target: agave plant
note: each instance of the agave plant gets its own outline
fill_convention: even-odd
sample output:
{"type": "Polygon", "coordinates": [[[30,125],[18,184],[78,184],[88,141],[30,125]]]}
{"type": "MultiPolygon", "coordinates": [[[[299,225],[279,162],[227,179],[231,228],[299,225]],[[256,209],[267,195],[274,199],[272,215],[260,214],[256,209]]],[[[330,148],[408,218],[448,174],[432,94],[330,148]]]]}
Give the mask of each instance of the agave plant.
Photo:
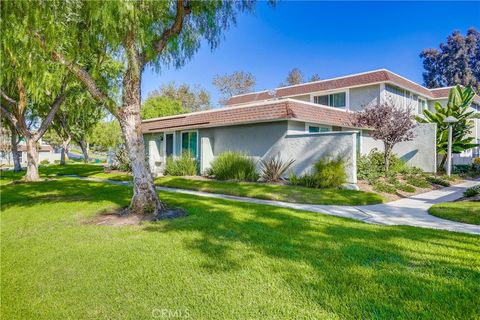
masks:
{"type": "Polygon", "coordinates": [[[284,174],[295,161],[295,160],[291,159],[287,161],[283,161],[279,156],[275,157],[272,157],[266,160],[261,159],[262,171],[262,177],[264,181],[269,182],[277,182],[281,180],[284,174]]]}
{"type": "Polygon", "coordinates": [[[424,110],[423,117],[416,117],[417,121],[421,123],[435,123],[437,126],[437,152],[444,155],[438,167],[443,168],[446,160],[446,156],[448,145],[448,124],[443,122],[446,117],[453,116],[459,120],[453,124],[452,149],[452,153],[459,153],[477,146],[474,142],[474,138],[468,136],[474,126],[472,119],[479,118],[479,114],[475,111],[468,111],[473,101],[475,94],[471,86],[464,88],[460,86],[454,86],[449,93],[448,101],[445,107],[438,102],[434,104],[435,112],[424,110]]]}

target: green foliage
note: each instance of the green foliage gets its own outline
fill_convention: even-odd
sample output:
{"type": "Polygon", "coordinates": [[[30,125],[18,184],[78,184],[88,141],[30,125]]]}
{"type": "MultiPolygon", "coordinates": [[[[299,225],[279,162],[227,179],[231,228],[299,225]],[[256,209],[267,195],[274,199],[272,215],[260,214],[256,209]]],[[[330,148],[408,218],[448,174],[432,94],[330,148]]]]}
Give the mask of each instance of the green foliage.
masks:
{"type": "MultiPolygon", "coordinates": [[[[466,197],[471,197],[475,196],[480,195],[480,185],[478,185],[471,187],[466,189],[466,191],[462,194],[466,197]]],[[[480,202],[479,205],[480,207],[480,202]]]]}
{"type": "Polygon", "coordinates": [[[283,161],[279,156],[275,157],[272,157],[266,160],[261,159],[262,171],[262,179],[267,182],[276,182],[282,179],[282,177],[284,174],[295,161],[295,160],[291,159],[287,161],[283,161]]]}
{"type": "Polygon", "coordinates": [[[47,159],[45,159],[41,161],[38,163],[41,165],[49,165],[50,163],[51,162],[47,159]]]}
{"type": "Polygon", "coordinates": [[[111,169],[127,172],[131,172],[132,171],[131,164],[130,160],[128,156],[128,153],[125,146],[121,145],[116,149],[115,154],[114,163],[111,167],[111,169]]]}
{"type": "Polygon", "coordinates": [[[114,149],[121,144],[123,140],[121,130],[118,121],[114,120],[110,121],[102,121],[96,124],[92,131],[90,135],[89,140],[92,146],[96,151],[100,151],[105,152],[110,149],[114,149]]]}
{"type": "MultiPolygon", "coordinates": [[[[459,153],[477,146],[474,142],[474,137],[468,136],[474,126],[472,119],[478,117],[475,111],[468,111],[473,101],[475,94],[471,87],[462,88],[461,86],[455,86],[450,90],[449,95],[448,102],[444,108],[438,101],[434,104],[435,112],[428,110],[424,110],[423,117],[416,117],[417,121],[421,123],[432,123],[437,125],[437,152],[444,155],[447,153],[448,141],[448,124],[443,122],[445,118],[452,116],[459,120],[452,125],[453,132],[452,141],[452,153],[459,153]]],[[[444,161],[439,164],[442,166],[444,161]]]]}
{"type": "Polygon", "coordinates": [[[325,159],[321,159],[314,164],[312,172],[303,175],[299,177],[295,174],[291,172],[289,176],[290,183],[296,185],[300,185],[311,188],[337,188],[346,182],[346,175],[345,171],[344,162],[342,159],[335,159],[331,160],[325,159]]]}
{"type": "Polygon", "coordinates": [[[179,158],[175,158],[172,156],[167,157],[166,164],[164,172],[165,175],[176,176],[192,176],[197,174],[198,170],[197,161],[194,157],[192,153],[188,151],[184,151],[179,158]]]}
{"type": "Polygon", "coordinates": [[[391,194],[396,194],[396,187],[393,186],[384,182],[378,181],[376,181],[372,183],[372,184],[374,191],[379,192],[383,192],[391,194]]]}
{"type": "Polygon", "coordinates": [[[480,166],[474,163],[470,165],[465,164],[463,165],[454,165],[453,168],[452,172],[455,174],[459,174],[463,176],[472,177],[476,177],[480,175],[480,166]]]}
{"type": "MultiPolygon", "coordinates": [[[[360,156],[357,162],[357,175],[358,179],[363,180],[373,181],[385,175],[385,162],[384,153],[377,150],[378,149],[373,149],[368,155],[364,155],[360,156]]],[[[410,168],[400,159],[393,153],[390,157],[390,163],[389,174],[392,175],[410,170],[416,171],[417,169],[410,168]]]]}
{"type": "Polygon", "coordinates": [[[179,102],[181,107],[182,111],[181,113],[188,112],[194,112],[198,111],[207,110],[211,108],[210,94],[205,89],[198,85],[192,87],[188,84],[185,83],[178,85],[174,82],[170,82],[161,86],[159,90],[154,90],[150,97],[163,97],[171,101],[175,101],[179,102]]]}
{"type": "Polygon", "coordinates": [[[209,174],[220,180],[255,181],[258,179],[258,175],[256,171],[256,166],[254,161],[243,153],[227,151],[219,155],[212,163],[211,168],[209,174]]]}
{"type": "Polygon", "coordinates": [[[397,178],[397,177],[392,176],[387,179],[387,182],[392,185],[397,189],[401,191],[411,193],[415,192],[416,189],[412,186],[408,184],[400,182],[397,178]]]}
{"type": "Polygon", "coordinates": [[[167,97],[156,95],[152,95],[142,104],[141,115],[142,119],[148,119],[167,116],[180,114],[186,112],[182,105],[180,101],[171,99],[167,97]]]}
{"type": "Polygon", "coordinates": [[[291,185],[299,185],[300,183],[300,179],[297,174],[293,171],[290,171],[288,180],[291,185]]]}
{"type": "Polygon", "coordinates": [[[337,188],[346,182],[346,175],[344,161],[339,158],[334,160],[321,159],[314,164],[313,175],[315,179],[316,183],[316,187],[321,188],[337,188]]]}
{"type": "Polygon", "coordinates": [[[407,175],[405,178],[408,184],[412,185],[419,188],[428,188],[430,187],[430,183],[425,180],[425,178],[413,175],[407,175]]]}
{"type": "Polygon", "coordinates": [[[441,185],[439,186],[447,187],[451,186],[451,183],[448,181],[438,177],[428,176],[427,178],[426,176],[426,181],[430,182],[432,184],[441,185]]]}
{"type": "Polygon", "coordinates": [[[54,164],[60,164],[60,160],[54,160],[54,164]]]}

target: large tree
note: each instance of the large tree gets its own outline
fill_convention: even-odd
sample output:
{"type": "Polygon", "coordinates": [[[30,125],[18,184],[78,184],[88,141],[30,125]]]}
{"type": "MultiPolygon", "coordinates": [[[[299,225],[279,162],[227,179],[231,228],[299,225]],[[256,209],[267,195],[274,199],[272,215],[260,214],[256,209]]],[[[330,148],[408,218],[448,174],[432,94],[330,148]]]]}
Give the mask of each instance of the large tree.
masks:
{"type": "Polygon", "coordinates": [[[145,156],[144,140],[141,129],[141,86],[142,74],[146,67],[151,67],[155,70],[159,70],[161,66],[169,65],[180,67],[198,50],[202,37],[213,48],[218,44],[222,34],[234,21],[238,11],[254,9],[254,1],[198,1],[178,0],[176,1],[140,1],[136,2],[108,1],[103,2],[83,1],[57,2],[53,1],[29,3],[35,9],[16,10],[15,14],[22,16],[28,15],[33,25],[30,30],[51,56],[53,60],[67,67],[76,78],[81,81],[93,97],[113,115],[118,119],[130,158],[134,180],[134,190],[129,212],[140,214],[153,214],[163,217],[166,211],[164,204],[159,200],[145,156]],[[95,56],[100,63],[109,58],[119,62],[123,68],[116,78],[107,80],[97,64],[85,69],[84,61],[95,56]],[[111,81],[120,80],[122,91],[115,95],[110,89],[111,81]],[[55,30],[51,29],[50,25],[55,25],[55,30]]]}
{"type": "Polygon", "coordinates": [[[121,130],[117,120],[115,119],[109,121],[102,121],[96,124],[93,129],[90,135],[89,140],[95,150],[102,152],[105,152],[118,147],[123,142],[121,130]]]}
{"type": "Polygon", "coordinates": [[[18,149],[19,143],[21,138],[18,134],[15,128],[8,119],[2,117],[0,124],[1,125],[0,144],[0,151],[5,152],[10,162],[10,155],[12,158],[14,167],[13,169],[15,173],[21,171],[20,155],[20,151],[18,149]]]}
{"type": "Polygon", "coordinates": [[[154,97],[158,96],[166,98],[172,100],[179,101],[183,109],[187,112],[193,112],[198,111],[207,110],[211,108],[210,94],[203,88],[199,85],[191,86],[185,83],[178,85],[174,82],[169,82],[169,83],[162,85],[158,90],[154,90],[150,95],[150,97],[154,97]]]}
{"type": "Polygon", "coordinates": [[[384,145],[384,152],[385,174],[388,174],[391,155],[393,148],[397,143],[414,139],[414,128],[417,126],[411,114],[411,108],[404,108],[396,105],[393,101],[388,100],[378,105],[367,107],[360,112],[355,113],[354,124],[356,127],[373,129],[369,134],[376,140],[381,140],[384,145]]]}
{"type": "Polygon", "coordinates": [[[466,37],[458,31],[453,32],[447,39],[447,43],[440,43],[440,50],[431,48],[425,49],[420,53],[425,71],[423,75],[425,85],[430,88],[453,86],[458,84],[466,86],[471,86],[478,92],[480,92],[480,32],[473,28],[467,31],[466,37]]]}
{"type": "Polygon", "coordinates": [[[142,105],[141,114],[141,119],[148,119],[167,116],[179,114],[187,112],[180,101],[176,100],[160,95],[152,95],[144,101],[142,105]]]}
{"type": "Polygon", "coordinates": [[[231,74],[226,74],[222,76],[218,75],[214,77],[212,82],[215,87],[219,90],[221,94],[221,98],[220,103],[225,104],[228,99],[233,96],[247,93],[252,91],[256,84],[256,80],[253,74],[249,72],[236,71],[231,74]]]}

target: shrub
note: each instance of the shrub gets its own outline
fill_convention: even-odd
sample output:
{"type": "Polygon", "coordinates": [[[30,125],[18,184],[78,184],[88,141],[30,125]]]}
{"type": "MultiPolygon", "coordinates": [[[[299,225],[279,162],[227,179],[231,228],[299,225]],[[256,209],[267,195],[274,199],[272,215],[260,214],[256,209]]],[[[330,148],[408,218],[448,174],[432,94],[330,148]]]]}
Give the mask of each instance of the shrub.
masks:
{"type": "Polygon", "coordinates": [[[42,165],[46,165],[50,164],[50,161],[48,159],[45,159],[41,161],[38,163],[42,165]]]}
{"type": "Polygon", "coordinates": [[[480,166],[480,157],[477,157],[473,159],[473,165],[480,166]]]}
{"type": "Polygon", "coordinates": [[[282,176],[294,162],[295,160],[291,159],[285,162],[279,157],[272,157],[267,160],[261,160],[262,170],[262,177],[265,181],[270,182],[276,182],[280,180],[282,176]]]}
{"type": "Polygon", "coordinates": [[[416,189],[412,186],[404,183],[402,183],[395,177],[390,177],[387,181],[397,189],[405,192],[411,193],[415,192],[416,189]]]}
{"type": "Polygon", "coordinates": [[[426,188],[430,187],[430,185],[424,178],[420,178],[412,175],[409,175],[405,177],[405,179],[407,182],[409,184],[416,187],[421,188],[426,188]]]}
{"type": "Polygon", "coordinates": [[[243,153],[233,152],[228,151],[221,154],[213,161],[209,174],[220,180],[228,180],[251,181],[255,181],[259,178],[256,169],[255,162],[244,154],[243,153]]]}
{"type": "Polygon", "coordinates": [[[60,164],[60,160],[54,160],[54,164],[60,164]]]}
{"type": "Polygon", "coordinates": [[[321,188],[335,188],[339,187],[346,182],[346,176],[344,162],[342,159],[338,158],[333,160],[321,159],[314,164],[313,176],[316,182],[315,183],[316,187],[321,188]]]}
{"type": "Polygon", "coordinates": [[[464,174],[469,172],[472,168],[472,166],[467,164],[464,164],[460,165],[454,165],[453,168],[452,172],[458,174],[464,174]]]}
{"type": "Polygon", "coordinates": [[[472,197],[480,194],[480,185],[476,185],[478,186],[471,187],[467,189],[466,190],[463,194],[466,197],[472,197]]]}
{"type": "Polygon", "coordinates": [[[377,181],[376,181],[372,183],[372,184],[374,191],[379,192],[383,192],[392,194],[396,194],[396,188],[393,186],[383,182],[377,181]]]}
{"type": "Polygon", "coordinates": [[[451,185],[449,181],[436,177],[432,177],[430,176],[431,177],[426,177],[426,180],[432,184],[441,185],[439,186],[449,187],[451,185]]]}
{"type": "Polygon", "coordinates": [[[125,146],[121,144],[116,150],[114,156],[114,162],[110,167],[111,169],[116,170],[128,172],[131,172],[131,165],[130,160],[128,156],[128,153],[125,146]]]}
{"type": "Polygon", "coordinates": [[[197,174],[197,162],[192,153],[188,151],[183,152],[179,158],[174,158],[171,156],[167,157],[164,173],[165,175],[178,176],[191,176],[197,174]]]}
{"type": "Polygon", "coordinates": [[[306,187],[313,188],[317,187],[317,182],[315,176],[310,174],[306,174],[301,177],[300,176],[299,184],[306,187]]]}
{"type": "Polygon", "coordinates": [[[289,183],[292,185],[299,185],[300,183],[300,179],[295,172],[291,171],[289,174],[289,183]]]}
{"type": "MultiPolygon", "coordinates": [[[[384,153],[377,150],[378,149],[373,149],[368,155],[364,155],[359,158],[357,162],[357,175],[358,179],[363,180],[367,180],[372,181],[377,179],[385,175],[385,168],[384,153]]],[[[406,164],[393,153],[390,157],[390,165],[389,174],[395,174],[399,173],[407,168],[406,164]]]]}

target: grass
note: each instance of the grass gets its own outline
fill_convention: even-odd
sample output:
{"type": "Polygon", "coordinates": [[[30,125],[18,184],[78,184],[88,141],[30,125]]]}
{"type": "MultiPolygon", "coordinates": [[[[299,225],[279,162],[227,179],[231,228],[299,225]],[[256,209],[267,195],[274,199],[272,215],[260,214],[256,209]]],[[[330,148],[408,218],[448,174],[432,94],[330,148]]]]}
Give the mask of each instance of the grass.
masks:
{"type": "Polygon", "coordinates": [[[434,216],[445,219],[460,222],[471,224],[480,225],[480,202],[468,201],[463,201],[459,202],[450,202],[433,205],[429,210],[429,213],[434,216]]]}
{"type": "Polygon", "coordinates": [[[132,193],[130,187],[66,178],[35,183],[3,184],[1,191],[1,319],[152,319],[152,312],[188,313],[191,319],[286,319],[290,318],[331,319],[479,319],[480,288],[480,256],[478,236],[401,226],[391,227],[367,224],[352,220],[281,208],[163,192],[159,195],[169,206],[181,206],[188,211],[189,217],[128,227],[113,227],[84,224],[100,211],[126,206],[132,193]]]}
{"type": "Polygon", "coordinates": [[[160,186],[201,191],[245,197],[249,197],[263,199],[298,203],[313,204],[338,205],[362,205],[382,203],[384,199],[379,195],[373,193],[349,190],[329,189],[317,189],[298,186],[283,185],[262,183],[240,182],[229,182],[209,180],[197,180],[180,177],[174,177],[168,176],[155,179],[155,183],[160,186]]]}

